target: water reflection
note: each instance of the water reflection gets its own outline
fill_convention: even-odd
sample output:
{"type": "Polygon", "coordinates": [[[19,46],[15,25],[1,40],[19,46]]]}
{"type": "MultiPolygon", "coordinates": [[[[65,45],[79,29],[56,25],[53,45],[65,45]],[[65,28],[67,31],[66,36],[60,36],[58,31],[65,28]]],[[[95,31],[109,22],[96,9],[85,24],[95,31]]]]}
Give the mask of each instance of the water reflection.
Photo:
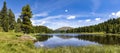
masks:
{"type": "Polygon", "coordinates": [[[112,45],[120,45],[120,36],[110,35],[103,35],[105,36],[101,35],[103,36],[97,35],[79,35],[81,36],[76,36],[76,38],[90,41],[99,43],[99,44],[112,45]]]}
{"type": "Polygon", "coordinates": [[[101,35],[103,36],[99,35],[89,35],[85,34],[87,35],[83,34],[48,34],[46,35],[41,35],[37,36],[38,41],[36,43],[35,41],[35,46],[38,47],[51,47],[49,48],[54,47],[69,46],[79,46],[94,45],[100,45],[104,44],[109,45],[120,45],[120,36],[108,35],[101,35]]]}
{"type": "Polygon", "coordinates": [[[37,35],[36,37],[38,41],[45,41],[52,37],[53,36],[47,35],[40,35],[42,36],[37,35]]]}
{"type": "Polygon", "coordinates": [[[89,41],[76,38],[76,34],[75,36],[71,35],[65,35],[61,34],[63,35],[42,35],[37,38],[38,40],[35,44],[35,46],[39,48],[40,47],[48,47],[52,48],[57,47],[70,46],[80,46],[93,45],[98,45],[98,43],[93,42],[89,41]]]}

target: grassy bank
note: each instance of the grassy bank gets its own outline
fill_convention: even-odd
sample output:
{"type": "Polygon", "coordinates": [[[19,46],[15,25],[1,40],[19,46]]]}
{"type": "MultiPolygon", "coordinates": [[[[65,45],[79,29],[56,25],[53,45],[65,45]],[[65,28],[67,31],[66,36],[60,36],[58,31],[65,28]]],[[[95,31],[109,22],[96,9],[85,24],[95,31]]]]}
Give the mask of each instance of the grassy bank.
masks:
{"type": "Polygon", "coordinates": [[[115,34],[102,32],[97,32],[89,33],[86,32],[82,33],[78,33],[81,34],[88,34],[99,35],[113,35],[120,36],[120,34],[115,34]]]}
{"type": "Polygon", "coordinates": [[[16,35],[23,35],[23,33],[19,33],[9,32],[0,32],[0,39],[3,38],[7,39],[14,38],[12,39],[16,38],[16,35]]]}
{"type": "Polygon", "coordinates": [[[103,35],[107,33],[102,32],[95,32],[89,33],[85,32],[83,33],[79,33],[82,34],[94,34],[103,35]]]}
{"type": "Polygon", "coordinates": [[[113,45],[108,46],[104,45],[105,46],[98,46],[92,45],[94,46],[89,46],[75,47],[66,47],[52,48],[36,48],[34,47],[34,43],[31,41],[30,40],[22,41],[19,39],[18,39],[16,35],[24,35],[21,33],[17,33],[11,32],[5,33],[7,32],[0,32],[0,53],[119,53],[120,51],[120,46],[111,46],[113,45]]]}
{"type": "Polygon", "coordinates": [[[119,53],[120,51],[120,46],[89,46],[75,47],[66,47],[52,48],[35,48],[32,42],[31,41],[27,41],[23,42],[25,41],[13,40],[8,41],[10,40],[3,40],[5,41],[0,41],[0,53],[119,53]]]}

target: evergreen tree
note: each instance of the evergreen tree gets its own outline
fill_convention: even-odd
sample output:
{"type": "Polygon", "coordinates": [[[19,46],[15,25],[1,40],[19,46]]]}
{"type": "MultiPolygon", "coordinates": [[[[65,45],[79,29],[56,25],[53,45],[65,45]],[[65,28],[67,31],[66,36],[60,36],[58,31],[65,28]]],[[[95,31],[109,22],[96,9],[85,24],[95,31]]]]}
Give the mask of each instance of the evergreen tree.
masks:
{"type": "Polygon", "coordinates": [[[45,26],[33,26],[34,30],[34,33],[52,33],[54,31],[45,26]]]}
{"type": "Polygon", "coordinates": [[[1,12],[1,17],[0,22],[2,27],[5,32],[8,32],[9,22],[8,24],[8,19],[7,8],[6,3],[5,1],[2,9],[1,12]]]}
{"type": "Polygon", "coordinates": [[[15,28],[15,16],[11,9],[9,9],[9,29],[12,30],[15,28]]]}
{"type": "Polygon", "coordinates": [[[17,21],[17,23],[22,24],[22,22],[20,18],[18,18],[17,21]]]}
{"type": "MultiPolygon", "coordinates": [[[[77,32],[78,33],[83,32],[87,32],[91,33],[94,32],[98,32],[111,33],[115,34],[118,33],[120,34],[120,18],[116,18],[116,20],[114,17],[113,19],[109,19],[109,20],[99,24],[95,25],[88,26],[76,28],[74,29],[76,33],[77,32]]],[[[70,31],[72,30],[68,30],[68,34],[70,31]]]]}
{"type": "Polygon", "coordinates": [[[16,25],[15,32],[21,32],[22,30],[21,29],[21,25],[22,23],[20,18],[18,18],[17,21],[16,25]]]}
{"type": "Polygon", "coordinates": [[[2,22],[1,24],[2,17],[1,10],[0,13],[0,28],[1,26],[2,22]]]}
{"type": "Polygon", "coordinates": [[[2,33],[3,29],[1,26],[2,22],[1,21],[2,17],[1,12],[0,10],[0,30],[2,33]]]}
{"type": "Polygon", "coordinates": [[[22,28],[23,32],[29,34],[27,33],[31,33],[33,28],[32,27],[31,21],[30,18],[32,18],[32,13],[31,9],[29,5],[27,5],[22,8],[21,16],[20,16],[22,19],[22,28]]]}

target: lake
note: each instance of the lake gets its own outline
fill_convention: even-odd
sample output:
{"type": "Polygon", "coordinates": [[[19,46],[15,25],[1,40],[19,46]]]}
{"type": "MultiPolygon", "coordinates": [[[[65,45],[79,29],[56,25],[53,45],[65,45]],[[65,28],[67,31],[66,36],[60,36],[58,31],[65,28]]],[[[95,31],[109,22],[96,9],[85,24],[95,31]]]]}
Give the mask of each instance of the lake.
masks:
{"type": "Polygon", "coordinates": [[[39,41],[36,41],[34,45],[36,45],[34,46],[38,48],[42,47],[53,48],[57,47],[72,46],[76,47],[79,46],[95,45],[120,45],[120,36],[108,35],[97,35],[83,34],[45,34],[43,35],[37,35],[37,40],[39,41]]]}

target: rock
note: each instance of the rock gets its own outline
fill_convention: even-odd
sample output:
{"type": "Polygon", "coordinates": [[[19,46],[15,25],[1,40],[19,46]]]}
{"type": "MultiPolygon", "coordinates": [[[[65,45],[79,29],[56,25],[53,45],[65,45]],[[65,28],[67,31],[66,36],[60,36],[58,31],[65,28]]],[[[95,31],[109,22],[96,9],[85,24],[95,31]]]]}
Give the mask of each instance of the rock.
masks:
{"type": "Polygon", "coordinates": [[[22,36],[18,38],[21,40],[29,40],[36,41],[36,38],[29,35],[22,35],[22,36]]]}

